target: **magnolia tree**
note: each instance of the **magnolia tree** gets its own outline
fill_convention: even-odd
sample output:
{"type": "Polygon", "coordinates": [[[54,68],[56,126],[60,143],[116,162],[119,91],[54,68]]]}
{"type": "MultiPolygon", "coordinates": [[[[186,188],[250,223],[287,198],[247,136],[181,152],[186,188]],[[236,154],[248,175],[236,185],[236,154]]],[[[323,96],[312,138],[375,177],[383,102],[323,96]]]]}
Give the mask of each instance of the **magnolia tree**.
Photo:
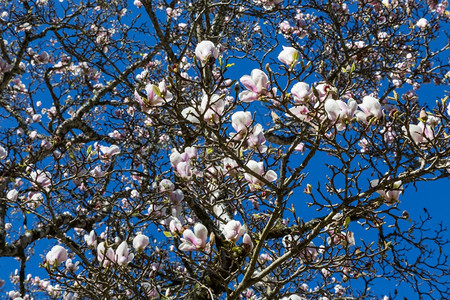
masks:
{"type": "Polygon", "coordinates": [[[393,285],[400,283],[421,299],[448,299],[450,295],[445,229],[431,222],[428,213],[416,219],[410,217],[404,193],[414,193],[414,182],[436,180],[450,176],[450,107],[445,94],[419,100],[416,90],[449,83],[448,40],[444,27],[448,25],[447,1],[354,0],[322,1],[267,0],[191,1],[16,0],[0,2],[1,41],[0,74],[0,256],[20,262],[3,291],[11,299],[308,299],[387,299],[399,297],[393,285]],[[392,290],[378,289],[391,281],[392,290]]]}

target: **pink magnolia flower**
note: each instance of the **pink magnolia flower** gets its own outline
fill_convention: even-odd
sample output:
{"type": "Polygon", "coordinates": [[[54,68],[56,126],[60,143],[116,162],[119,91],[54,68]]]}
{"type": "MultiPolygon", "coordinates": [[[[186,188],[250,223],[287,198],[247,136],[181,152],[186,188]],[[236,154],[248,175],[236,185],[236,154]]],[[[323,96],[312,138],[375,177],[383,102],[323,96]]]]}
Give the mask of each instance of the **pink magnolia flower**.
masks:
{"type": "Polygon", "coordinates": [[[333,122],[337,122],[337,130],[341,130],[345,129],[346,125],[346,121],[351,120],[357,108],[357,104],[355,100],[351,99],[346,103],[340,100],[327,99],[325,103],[325,110],[327,113],[329,119],[333,122]]]}
{"type": "Polygon", "coordinates": [[[245,226],[242,226],[240,222],[235,220],[230,220],[224,227],[223,229],[223,233],[225,237],[228,241],[236,242],[246,231],[246,230],[245,226]]]}
{"type": "Polygon", "coordinates": [[[67,250],[63,247],[59,245],[57,245],[53,247],[50,252],[47,253],[46,258],[47,262],[51,265],[54,266],[58,265],[63,262],[67,260],[68,256],[68,254],[67,250]]]}
{"type": "Polygon", "coordinates": [[[168,92],[167,87],[165,81],[161,81],[158,85],[159,86],[148,84],[145,89],[146,89],[147,95],[147,103],[151,106],[159,106],[163,104],[164,102],[168,102],[172,100],[173,99],[173,95],[169,90],[168,92]]]}
{"type": "Polygon", "coordinates": [[[7,196],[6,196],[8,200],[13,201],[13,202],[17,200],[19,192],[15,189],[10,190],[7,194],[7,196]]]}
{"type": "Polygon", "coordinates": [[[347,233],[343,232],[336,232],[332,230],[329,231],[330,236],[328,237],[327,238],[327,243],[330,245],[335,245],[354,246],[355,244],[355,240],[353,232],[349,231],[347,233]]]}
{"type": "Polygon", "coordinates": [[[188,179],[191,178],[192,175],[194,170],[193,169],[192,164],[191,166],[190,162],[183,161],[179,163],[178,163],[175,169],[179,176],[184,179],[188,179]]]}
{"type": "Polygon", "coordinates": [[[149,243],[149,238],[145,235],[141,234],[137,234],[133,240],[133,246],[136,251],[142,251],[149,243]]]}
{"type": "Polygon", "coordinates": [[[382,107],[378,99],[375,98],[370,96],[365,96],[362,101],[363,102],[357,106],[362,110],[356,112],[356,116],[361,120],[366,121],[372,117],[379,118],[383,117],[384,113],[383,112],[382,107]]]}
{"type": "Polygon", "coordinates": [[[1,145],[0,148],[0,160],[2,160],[6,158],[8,153],[7,152],[1,145]]]}
{"type": "Polygon", "coordinates": [[[261,124],[254,124],[256,125],[252,128],[247,137],[246,143],[248,147],[249,148],[258,150],[258,152],[262,153],[266,152],[267,148],[268,147],[264,145],[266,141],[264,134],[263,128],[261,124]]]}
{"type": "Polygon", "coordinates": [[[118,247],[115,252],[115,261],[120,265],[126,265],[134,258],[134,254],[130,253],[132,254],[129,253],[129,249],[126,241],[123,241],[118,247]]]}
{"type": "Polygon", "coordinates": [[[32,185],[36,188],[42,187],[43,188],[47,191],[51,190],[50,189],[51,183],[51,175],[48,171],[36,170],[38,171],[33,171],[30,173],[30,177],[32,182],[32,185]]]}
{"type": "Polygon", "coordinates": [[[96,234],[94,230],[91,230],[89,234],[84,235],[84,239],[88,247],[93,247],[95,248],[97,244],[96,238],[96,234]]]}
{"type": "Polygon", "coordinates": [[[135,98],[139,103],[143,112],[146,113],[150,112],[152,107],[159,106],[163,105],[165,102],[169,102],[173,99],[173,95],[167,88],[165,81],[161,81],[158,85],[152,84],[147,84],[145,87],[147,98],[142,98],[136,90],[134,94],[135,98]]]}
{"type": "Polygon", "coordinates": [[[418,20],[416,24],[417,27],[421,29],[425,29],[428,25],[428,20],[424,18],[422,18],[418,20]]]}
{"type": "MultiPolygon", "coordinates": [[[[276,180],[277,178],[277,174],[272,170],[265,172],[264,167],[264,163],[262,162],[257,162],[253,160],[250,160],[246,165],[248,168],[257,174],[263,177],[268,181],[271,182],[276,180]]],[[[254,176],[248,173],[245,173],[244,175],[245,179],[251,184],[249,186],[252,191],[256,190],[264,186],[264,183],[260,180],[254,176]]]]}
{"type": "Polygon", "coordinates": [[[291,92],[291,93],[294,97],[294,101],[297,103],[301,104],[305,102],[311,95],[310,85],[304,82],[298,82],[292,87],[291,92]]]}
{"type": "Polygon", "coordinates": [[[184,231],[184,227],[183,227],[181,222],[178,218],[174,218],[172,216],[169,224],[169,228],[172,234],[180,234],[184,231]]]}
{"type": "Polygon", "coordinates": [[[170,155],[169,159],[171,163],[171,166],[175,168],[176,167],[178,163],[188,160],[185,155],[184,157],[177,149],[173,148],[172,151],[171,155],[170,155]]]}
{"type": "Polygon", "coordinates": [[[173,182],[168,179],[163,179],[159,184],[159,191],[162,192],[170,192],[174,190],[175,188],[175,186],[173,182]]]}
{"type": "Polygon", "coordinates": [[[201,62],[202,66],[204,66],[209,63],[213,62],[218,57],[219,53],[215,45],[210,41],[205,40],[201,42],[197,45],[195,50],[195,54],[198,60],[201,62]]]}
{"type": "Polygon", "coordinates": [[[288,296],[290,297],[284,297],[280,299],[282,300],[306,300],[306,298],[298,296],[299,295],[294,294],[292,295],[288,296]]]}
{"type": "Polygon", "coordinates": [[[304,105],[297,105],[293,107],[288,110],[293,114],[291,115],[289,114],[285,114],[289,117],[293,117],[291,116],[293,115],[299,119],[303,121],[309,121],[311,118],[309,109],[304,105]]]}
{"type": "Polygon", "coordinates": [[[298,62],[299,57],[299,53],[295,48],[291,47],[287,47],[283,46],[283,49],[278,56],[278,60],[285,64],[290,68],[293,68],[298,62]]]}
{"type": "Polygon", "coordinates": [[[292,27],[290,26],[289,22],[285,20],[286,21],[284,21],[279,24],[279,29],[280,27],[281,32],[286,34],[290,31],[292,27]]]}
{"type": "Polygon", "coordinates": [[[223,114],[225,107],[225,102],[221,96],[215,94],[210,97],[207,95],[203,95],[202,100],[199,107],[192,106],[185,108],[182,112],[183,117],[190,122],[195,124],[200,123],[200,116],[203,116],[203,119],[210,124],[218,122],[220,118],[223,114]]]}
{"type": "Polygon", "coordinates": [[[222,116],[225,108],[225,102],[223,99],[223,97],[215,94],[210,97],[206,96],[208,95],[203,95],[201,104],[202,112],[204,115],[204,120],[209,123],[217,123],[222,116]]]}
{"type": "Polygon", "coordinates": [[[236,174],[238,168],[238,164],[237,163],[234,159],[226,157],[226,158],[223,159],[223,168],[226,174],[228,175],[232,175],[236,174]]]}
{"type": "Polygon", "coordinates": [[[251,237],[246,232],[243,236],[243,243],[244,249],[248,252],[250,252],[253,248],[253,243],[251,237]]]}
{"type": "Polygon", "coordinates": [[[319,83],[316,87],[315,85],[315,90],[317,91],[319,98],[320,101],[323,102],[328,99],[328,97],[332,94],[336,92],[336,88],[326,83],[319,83]]]}
{"type": "Polygon", "coordinates": [[[182,190],[178,189],[175,190],[170,192],[169,195],[169,199],[173,202],[171,203],[177,204],[181,202],[184,198],[184,194],[183,194],[182,190]]]}
{"type": "MultiPolygon", "coordinates": [[[[420,122],[418,125],[410,124],[408,130],[413,140],[416,144],[425,144],[434,139],[434,134],[433,129],[430,125],[423,123],[425,122],[420,122]]],[[[408,133],[405,127],[403,129],[406,135],[408,133]]]]}
{"type": "Polygon", "coordinates": [[[103,171],[102,170],[100,165],[98,165],[92,170],[91,170],[90,174],[95,178],[102,178],[104,176],[105,172],[103,171]]]}
{"type": "Polygon", "coordinates": [[[66,270],[70,272],[74,272],[78,270],[78,268],[79,262],[73,263],[72,259],[67,259],[65,264],[66,270]]]}
{"type": "Polygon", "coordinates": [[[249,112],[237,111],[239,112],[235,112],[232,116],[232,127],[236,130],[236,134],[232,135],[233,140],[241,140],[247,133],[253,121],[251,113],[249,112]]]}
{"type": "Polygon", "coordinates": [[[111,263],[115,261],[115,254],[113,249],[112,248],[108,248],[105,246],[105,242],[101,242],[97,247],[97,258],[100,263],[102,263],[103,268],[104,267],[108,267],[111,263]]]}
{"type": "MultiPolygon", "coordinates": [[[[402,183],[402,181],[395,181],[392,186],[383,190],[378,190],[376,191],[380,196],[384,198],[386,204],[390,206],[398,202],[399,201],[399,197],[403,190],[402,183]]],[[[374,187],[378,185],[379,181],[378,179],[375,179],[370,182],[371,187],[374,187]]]]}
{"type": "Polygon", "coordinates": [[[240,81],[248,90],[244,91],[239,94],[239,99],[244,102],[251,102],[258,99],[261,96],[267,94],[269,87],[269,80],[266,74],[262,71],[258,69],[254,69],[251,73],[251,76],[245,75],[241,77],[240,81]]]}
{"type": "Polygon", "coordinates": [[[300,143],[296,146],[294,150],[302,153],[305,151],[305,144],[302,142],[300,143]]]}
{"type": "Polygon", "coordinates": [[[113,145],[108,147],[106,146],[99,146],[100,152],[101,152],[101,156],[100,157],[103,162],[109,162],[113,156],[120,154],[121,152],[120,148],[116,145],[113,145]]]}
{"type": "Polygon", "coordinates": [[[172,166],[181,178],[187,179],[191,177],[194,170],[194,169],[191,163],[191,159],[196,157],[197,153],[197,151],[195,147],[186,147],[183,153],[180,153],[175,149],[172,150],[172,154],[170,156],[170,161],[172,166]]]}
{"type": "Polygon", "coordinates": [[[170,160],[172,167],[176,167],[178,163],[183,162],[188,162],[192,159],[197,157],[197,149],[194,147],[186,147],[183,153],[179,153],[177,149],[172,149],[172,153],[170,156],[170,160]]]}
{"type": "Polygon", "coordinates": [[[197,223],[194,227],[194,233],[189,228],[183,232],[183,238],[181,238],[182,244],[180,244],[179,249],[183,251],[200,251],[207,248],[207,243],[208,231],[206,227],[201,223],[197,223]]]}

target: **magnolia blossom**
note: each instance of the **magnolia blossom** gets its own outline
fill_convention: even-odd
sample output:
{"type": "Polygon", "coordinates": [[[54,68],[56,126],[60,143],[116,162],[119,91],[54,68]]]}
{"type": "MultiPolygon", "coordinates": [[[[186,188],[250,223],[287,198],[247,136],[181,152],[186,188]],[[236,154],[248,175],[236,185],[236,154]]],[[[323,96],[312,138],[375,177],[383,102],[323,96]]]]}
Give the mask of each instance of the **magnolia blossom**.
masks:
{"type": "Polygon", "coordinates": [[[183,238],[181,238],[182,243],[180,244],[179,249],[183,251],[200,251],[207,248],[207,243],[208,231],[206,227],[201,223],[197,223],[194,227],[194,233],[189,228],[183,232],[183,238]]]}
{"type": "Polygon", "coordinates": [[[278,60],[285,64],[289,67],[292,68],[297,64],[299,57],[299,53],[295,48],[291,47],[287,47],[283,46],[283,49],[278,56],[278,60]]]}
{"type": "Polygon", "coordinates": [[[172,155],[171,153],[170,158],[171,165],[175,168],[178,163],[183,162],[187,162],[191,160],[192,159],[197,157],[197,149],[194,147],[186,147],[183,153],[179,153],[176,148],[172,149],[172,155]]]}
{"type": "Polygon", "coordinates": [[[241,140],[247,133],[253,121],[251,113],[248,111],[246,112],[240,111],[236,112],[232,115],[232,127],[236,130],[237,134],[233,135],[233,139],[237,140],[241,140]]]}
{"type": "Polygon", "coordinates": [[[170,192],[174,190],[175,188],[175,186],[173,182],[168,179],[163,179],[159,184],[159,191],[162,192],[170,192]]]}
{"type": "Polygon", "coordinates": [[[362,101],[363,102],[357,106],[362,110],[356,112],[356,115],[360,120],[367,121],[372,117],[379,118],[383,117],[384,113],[383,112],[382,107],[378,99],[375,98],[370,96],[365,96],[362,101]]]}
{"type": "Polygon", "coordinates": [[[409,133],[411,137],[416,144],[424,144],[434,139],[434,133],[432,128],[430,125],[423,123],[425,122],[420,122],[418,125],[410,124],[408,129],[408,132],[405,127],[404,126],[403,130],[407,135],[409,131],[409,133]]]}
{"type": "Polygon", "coordinates": [[[291,94],[293,95],[294,99],[295,102],[301,104],[305,102],[311,95],[311,90],[309,84],[308,84],[304,82],[298,82],[293,86],[291,90],[291,94]]]}
{"type": "Polygon", "coordinates": [[[244,112],[240,111],[233,114],[232,119],[232,127],[238,132],[230,134],[233,141],[239,141],[246,137],[245,144],[248,148],[253,149],[257,149],[259,153],[263,153],[267,150],[267,146],[264,145],[266,141],[262,125],[256,124],[252,127],[250,127],[252,123],[252,116],[250,112],[244,112]]]}
{"type": "MultiPolygon", "coordinates": [[[[265,179],[270,182],[275,181],[277,178],[277,174],[272,170],[265,172],[264,167],[264,163],[262,162],[257,162],[253,160],[250,160],[246,165],[248,168],[265,179]]],[[[244,174],[245,179],[249,182],[249,186],[252,191],[256,190],[260,188],[265,185],[263,182],[253,175],[248,173],[244,174]]]]}
{"type": "Polygon", "coordinates": [[[30,177],[32,182],[32,185],[36,188],[42,187],[43,188],[47,191],[51,190],[50,189],[51,181],[51,175],[48,171],[36,170],[38,171],[33,171],[30,173],[30,177]]]}
{"type": "Polygon", "coordinates": [[[117,145],[113,145],[108,147],[106,146],[101,146],[100,144],[99,148],[101,153],[101,160],[104,162],[109,162],[113,156],[120,154],[121,150],[120,149],[117,145]]]}
{"type": "Polygon", "coordinates": [[[327,113],[328,117],[332,122],[336,122],[337,130],[341,130],[345,129],[347,121],[351,120],[357,108],[357,104],[355,100],[351,99],[346,103],[340,100],[327,99],[325,103],[325,110],[327,113]]]}
{"type": "Polygon", "coordinates": [[[251,237],[246,232],[243,236],[243,246],[246,251],[249,252],[253,249],[253,243],[251,237]]]}
{"type": "Polygon", "coordinates": [[[225,107],[225,102],[221,96],[215,94],[210,97],[207,95],[203,95],[202,100],[199,107],[192,106],[185,108],[182,112],[183,117],[190,122],[195,124],[200,122],[200,116],[202,116],[205,121],[209,123],[217,123],[222,115],[224,111],[225,107]]]}
{"type": "Polygon", "coordinates": [[[248,148],[253,149],[257,149],[258,153],[263,153],[267,151],[267,146],[264,145],[266,141],[264,134],[263,128],[261,124],[255,124],[255,125],[250,131],[246,141],[248,148]]]}
{"type": "Polygon", "coordinates": [[[249,126],[252,124],[252,116],[250,112],[244,112],[240,111],[233,114],[232,119],[232,126],[238,133],[232,133],[231,137],[233,141],[239,141],[246,137],[245,144],[248,148],[253,149],[257,149],[259,153],[263,153],[267,150],[267,146],[264,145],[266,141],[262,125],[256,124],[252,127],[249,126]]]}
{"type": "Polygon", "coordinates": [[[7,194],[7,196],[6,196],[8,200],[12,201],[16,201],[18,197],[19,192],[15,189],[10,190],[7,194]]]}
{"type": "Polygon", "coordinates": [[[6,158],[8,153],[7,153],[6,149],[1,146],[0,147],[0,160],[2,160],[6,158]]]}
{"type": "MultiPolygon", "coordinates": [[[[386,204],[390,206],[398,202],[399,201],[399,197],[403,190],[402,183],[402,181],[395,181],[392,186],[387,188],[383,190],[378,190],[376,191],[380,196],[384,198],[386,204]]],[[[376,187],[379,183],[379,179],[375,179],[370,182],[371,187],[376,187]]]]}
{"type": "Polygon", "coordinates": [[[194,171],[192,166],[189,161],[182,161],[176,165],[175,169],[179,176],[180,177],[184,179],[188,179],[192,177],[194,171]]]}
{"type": "Polygon", "coordinates": [[[84,239],[88,247],[93,247],[95,248],[97,244],[96,239],[96,235],[94,230],[91,230],[89,234],[84,235],[84,239]]]}
{"type": "Polygon", "coordinates": [[[66,270],[72,272],[74,272],[78,270],[78,268],[79,262],[73,263],[72,259],[67,259],[66,263],[65,264],[66,270]]]}
{"type": "Polygon", "coordinates": [[[186,147],[183,153],[180,153],[175,149],[172,150],[172,154],[170,156],[170,161],[172,166],[176,171],[181,178],[188,179],[191,177],[194,170],[191,164],[191,159],[196,157],[197,153],[197,151],[195,147],[186,147]]]}
{"type": "Polygon", "coordinates": [[[158,85],[152,84],[146,84],[145,89],[147,94],[147,98],[142,98],[136,90],[135,93],[135,98],[139,103],[143,112],[148,113],[152,107],[159,106],[163,105],[165,102],[169,102],[173,99],[173,95],[167,88],[165,81],[161,81],[158,85]]]}
{"type": "Polygon", "coordinates": [[[171,217],[170,219],[169,228],[172,234],[180,234],[184,231],[184,227],[182,225],[181,221],[177,218],[175,218],[171,217]]]}
{"type": "Polygon", "coordinates": [[[354,246],[355,244],[355,240],[353,232],[349,231],[347,233],[343,232],[336,232],[333,230],[328,231],[330,235],[331,236],[327,237],[327,243],[330,245],[335,245],[354,246]]]}
{"type": "Polygon", "coordinates": [[[123,241],[118,247],[115,252],[115,261],[120,265],[126,265],[134,258],[134,254],[130,253],[129,254],[129,249],[126,241],[123,241]]]}
{"type": "Polygon", "coordinates": [[[149,243],[149,239],[146,235],[140,234],[138,234],[133,240],[133,246],[136,251],[142,251],[149,243]]]}
{"type": "Polygon", "coordinates": [[[251,73],[251,76],[245,75],[241,77],[240,81],[248,90],[244,91],[239,94],[239,99],[244,102],[251,102],[258,99],[261,95],[266,95],[268,91],[270,83],[267,75],[262,71],[258,69],[254,69],[251,73]]]}
{"type": "Polygon", "coordinates": [[[289,110],[291,114],[286,114],[286,116],[291,117],[293,115],[298,118],[298,119],[303,121],[307,121],[311,120],[310,110],[304,105],[297,105],[293,107],[289,109],[289,110]]]}
{"type": "Polygon", "coordinates": [[[428,24],[428,20],[424,18],[422,18],[418,20],[416,24],[416,26],[420,28],[421,29],[422,29],[426,28],[428,24]]]}
{"type": "Polygon", "coordinates": [[[326,83],[320,83],[315,86],[315,89],[318,95],[320,101],[323,102],[328,99],[330,95],[336,93],[336,88],[326,83]]]}
{"type": "Polygon", "coordinates": [[[242,226],[240,222],[235,220],[231,220],[224,226],[223,233],[225,237],[228,241],[236,242],[246,231],[246,230],[245,226],[242,226]]]}
{"type": "Polygon", "coordinates": [[[225,101],[223,100],[223,96],[220,96],[215,94],[210,97],[206,96],[205,94],[202,98],[201,106],[204,119],[206,121],[209,123],[217,123],[222,116],[225,108],[225,101]]]}
{"type": "Polygon", "coordinates": [[[92,170],[91,170],[90,174],[95,178],[100,178],[104,176],[105,172],[103,171],[102,170],[100,165],[98,165],[92,170]]]}
{"type": "Polygon", "coordinates": [[[280,299],[282,300],[306,300],[306,298],[298,296],[298,295],[293,294],[293,295],[288,296],[290,297],[284,297],[280,299]]]}
{"type": "Polygon", "coordinates": [[[59,245],[57,245],[53,247],[50,252],[47,253],[46,258],[47,262],[51,265],[55,266],[67,260],[68,256],[68,254],[67,250],[63,247],[59,245]]]}
{"type": "Polygon", "coordinates": [[[223,168],[227,175],[233,175],[237,173],[238,166],[237,162],[234,159],[226,157],[223,160],[223,168]]]}
{"type": "Polygon", "coordinates": [[[115,254],[113,249],[105,246],[105,242],[101,242],[97,247],[97,258],[100,263],[102,263],[103,267],[107,267],[108,266],[113,262],[115,261],[115,254]]]}
{"type": "Polygon", "coordinates": [[[184,198],[184,194],[181,189],[177,189],[175,190],[170,192],[169,194],[169,198],[172,202],[173,204],[177,204],[181,202],[184,198]]]}
{"type": "Polygon", "coordinates": [[[210,41],[205,40],[201,42],[197,45],[195,50],[195,54],[198,60],[201,62],[202,66],[214,61],[218,57],[219,53],[215,45],[210,41]]]}

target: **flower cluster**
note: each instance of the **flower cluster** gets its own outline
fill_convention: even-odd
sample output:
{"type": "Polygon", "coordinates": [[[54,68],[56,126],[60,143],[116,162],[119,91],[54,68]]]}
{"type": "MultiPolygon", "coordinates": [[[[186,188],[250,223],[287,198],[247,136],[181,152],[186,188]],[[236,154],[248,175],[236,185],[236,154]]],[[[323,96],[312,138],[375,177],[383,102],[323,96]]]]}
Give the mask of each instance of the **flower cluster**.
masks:
{"type": "Polygon", "coordinates": [[[140,104],[141,109],[144,113],[148,113],[155,107],[160,106],[167,102],[169,102],[173,99],[173,95],[167,88],[165,81],[161,81],[158,85],[152,84],[146,84],[145,89],[147,96],[146,98],[142,97],[136,90],[134,94],[136,101],[140,104]]]}
{"type": "Polygon", "coordinates": [[[177,172],[178,176],[184,179],[189,179],[193,174],[195,170],[193,166],[192,160],[197,158],[197,149],[194,147],[188,147],[184,149],[184,152],[180,153],[175,149],[172,149],[172,153],[170,156],[170,162],[172,166],[175,170],[177,172]]]}

